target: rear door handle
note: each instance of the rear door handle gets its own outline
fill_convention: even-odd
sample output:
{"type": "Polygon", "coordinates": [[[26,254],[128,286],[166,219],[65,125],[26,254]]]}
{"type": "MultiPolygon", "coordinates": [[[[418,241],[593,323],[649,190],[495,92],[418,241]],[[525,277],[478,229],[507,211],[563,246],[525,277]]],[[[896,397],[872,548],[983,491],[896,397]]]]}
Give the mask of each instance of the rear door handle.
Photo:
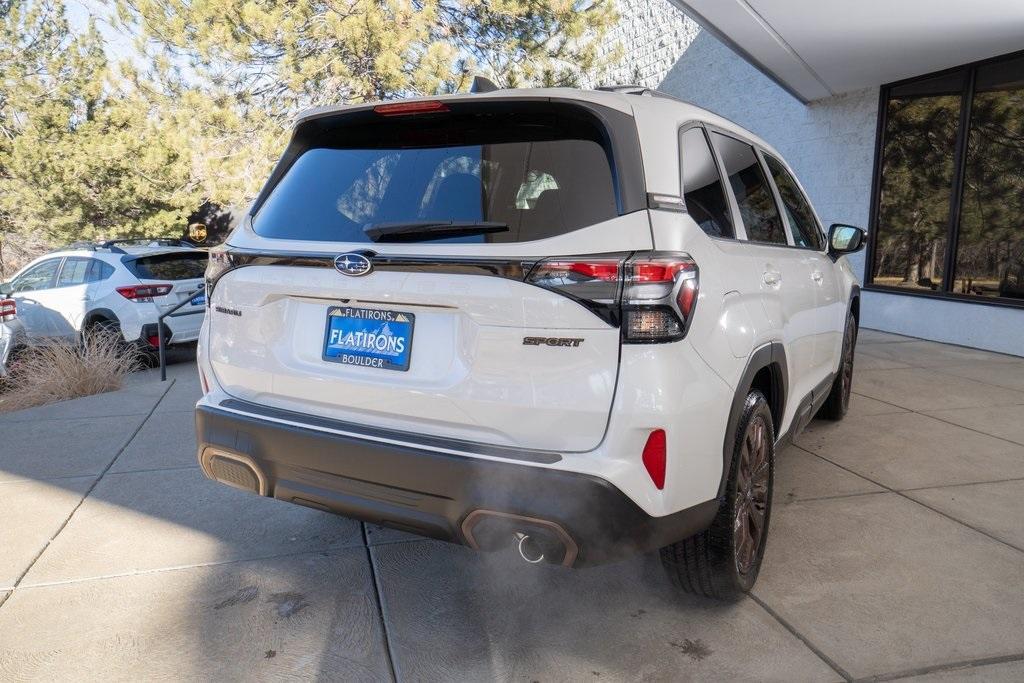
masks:
{"type": "Polygon", "coordinates": [[[771,286],[778,286],[781,282],[781,273],[774,271],[765,271],[763,274],[763,281],[766,285],[771,286]]]}

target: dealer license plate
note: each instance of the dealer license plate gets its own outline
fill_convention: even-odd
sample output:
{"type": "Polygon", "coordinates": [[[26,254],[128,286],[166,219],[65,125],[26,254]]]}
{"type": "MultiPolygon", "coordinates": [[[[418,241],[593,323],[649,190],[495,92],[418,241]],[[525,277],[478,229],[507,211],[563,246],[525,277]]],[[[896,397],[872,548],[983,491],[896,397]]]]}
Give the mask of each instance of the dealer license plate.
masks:
{"type": "Polygon", "coordinates": [[[402,371],[408,370],[411,356],[411,348],[415,318],[414,314],[405,312],[344,306],[333,306],[328,309],[326,330],[322,357],[326,361],[359,366],[402,371]]]}

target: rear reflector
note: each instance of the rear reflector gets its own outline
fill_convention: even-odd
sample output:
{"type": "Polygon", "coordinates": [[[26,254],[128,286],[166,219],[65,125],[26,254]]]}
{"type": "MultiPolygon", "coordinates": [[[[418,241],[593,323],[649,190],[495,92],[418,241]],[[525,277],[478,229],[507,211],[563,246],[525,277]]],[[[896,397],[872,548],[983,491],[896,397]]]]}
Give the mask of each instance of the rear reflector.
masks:
{"type": "Polygon", "coordinates": [[[156,284],[154,285],[143,285],[118,287],[116,291],[126,298],[135,301],[149,301],[156,296],[163,296],[169,293],[173,286],[169,284],[156,284]]]}
{"type": "Polygon", "coordinates": [[[432,101],[423,101],[401,102],[377,105],[373,109],[375,113],[384,116],[394,116],[446,112],[448,111],[448,107],[441,101],[434,100],[432,101]]]}
{"type": "Polygon", "coordinates": [[[656,429],[650,433],[642,453],[642,461],[652,481],[658,490],[663,490],[665,482],[667,454],[666,453],[666,432],[662,429],[656,429]]]}
{"type": "Polygon", "coordinates": [[[0,321],[8,321],[16,317],[17,311],[16,301],[12,299],[2,299],[0,302],[0,321]]]}

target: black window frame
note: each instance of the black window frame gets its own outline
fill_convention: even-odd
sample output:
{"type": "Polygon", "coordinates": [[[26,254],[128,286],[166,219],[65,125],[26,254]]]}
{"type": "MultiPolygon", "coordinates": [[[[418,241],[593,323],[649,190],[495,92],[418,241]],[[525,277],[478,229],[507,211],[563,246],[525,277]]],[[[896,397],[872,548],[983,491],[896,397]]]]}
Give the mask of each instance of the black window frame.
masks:
{"type": "Polygon", "coordinates": [[[761,247],[808,249],[796,245],[790,230],[787,218],[784,213],[780,197],[770,172],[763,158],[764,153],[760,144],[722,128],[706,125],[705,129],[722,178],[723,186],[737,227],[734,228],[735,241],[761,247]],[[754,154],[756,163],[761,172],[776,209],[786,242],[766,242],[752,239],[744,221],[721,153],[714,141],[714,134],[734,140],[750,147],[754,154]]]}
{"type": "Polygon", "coordinates": [[[975,84],[978,70],[991,64],[1023,58],[1024,50],[1009,53],[885,84],[879,90],[869,221],[865,260],[864,290],[981,305],[1024,309],[1024,300],[1018,300],[953,292],[966,162],[975,84]],[[895,88],[957,73],[964,72],[957,134],[954,146],[953,177],[947,226],[942,290],[929,291],[875,284],[873,281],[877,254],[882,172],[882,160],[890,92],[895,88]]]}
{"type": "Polygon", "coordinates": [[[736,218],[735,201],[730,192],[719,155],[711,140],[710,135],[713,129],[708,127],[704,122],[696,120],[686,122],[678,127],[676,132],[677,154],[677,162],[679,178],[680,197],[685,201],[686,188],[683,181],[684,175],[683,135],[692,130],[699,130],[702,134],[718,176],[725,202],[725,207],[732,232],[732,236],[712,235],[702,230],[711,239],[735,242],[740,240],[735,223],[736,218]]]}

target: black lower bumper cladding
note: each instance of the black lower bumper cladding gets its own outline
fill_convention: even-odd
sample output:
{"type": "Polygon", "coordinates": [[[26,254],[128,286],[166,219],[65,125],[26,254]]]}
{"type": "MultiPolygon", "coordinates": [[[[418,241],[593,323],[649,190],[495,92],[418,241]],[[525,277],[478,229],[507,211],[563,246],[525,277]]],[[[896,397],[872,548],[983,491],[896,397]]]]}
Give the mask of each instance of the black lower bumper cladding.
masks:
{"type": "Polygon", "coordinates": [[[487,550],[502,542],[512,546],[517,532],[546,534],[565,545],[556,562],[576,567],[597,564],[661,547],[707,529],[719,506],[715,499],[662,518],[649,516],[611,483],[597,477],[536,466],[514,464],[386,443],[287,424],[202,405],[195,411],[200,461],[208,477],[275,498],[369,522],[487,550]],[[253,469],[252,473],[239,471],[247,466],[253,469]]]}

